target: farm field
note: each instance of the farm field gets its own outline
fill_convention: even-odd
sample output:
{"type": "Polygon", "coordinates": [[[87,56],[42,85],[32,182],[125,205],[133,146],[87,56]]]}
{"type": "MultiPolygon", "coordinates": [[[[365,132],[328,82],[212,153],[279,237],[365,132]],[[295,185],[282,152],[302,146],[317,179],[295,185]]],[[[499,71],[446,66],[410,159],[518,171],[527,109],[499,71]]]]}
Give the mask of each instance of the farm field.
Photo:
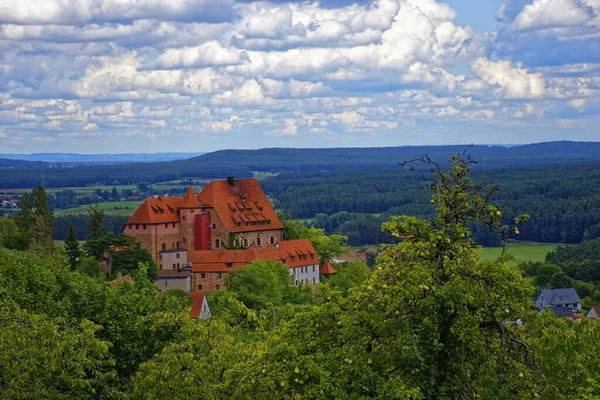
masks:
{"type": "MultiPolygon", "coordinates": [[[[560,244],[554,243],[542,243],[519,241],[513,241],[508,244],[507,250],[514,255],[517,261],[544,261],[546,254],[554,250],[560,244]]],[[[492,260],[497,258],[501,253],[502,248],[498,247],[489,247],[480,249],[479,256],[481,260],[492,260]]]]}
{"type": "MultiPolygon", "coordinates": [[[[98,209],[104,211],[106,215],[112,215],[129,216],[133,214],[137,209],[142,202],[143,201],[126,201],[122,202],[108,202],[98,203],[98,209]]],[[[73,208],[56,210],[54,213],[55,216],[68,215],[87,214],[89,209],[89,205],[82,206],[73,208]]]]}
{"type": "MultiPolygon", "coordinates": [[[[89,195],[94,193],[97,189],[101,189],[103,191],[111,191],[114,186],[120,192],[127,189],[136,190],[136,185],[99,185],[97,186],[74,187],[56,188],[45,188],[47,194],[54,194],[63,190],[72,190],[78,195],[89,195]]],[[[34,188],[22,189],[23,188],[18,189],[0,189],[0,195],[20,195],[26,192],[30,192],[34,188]]]]}

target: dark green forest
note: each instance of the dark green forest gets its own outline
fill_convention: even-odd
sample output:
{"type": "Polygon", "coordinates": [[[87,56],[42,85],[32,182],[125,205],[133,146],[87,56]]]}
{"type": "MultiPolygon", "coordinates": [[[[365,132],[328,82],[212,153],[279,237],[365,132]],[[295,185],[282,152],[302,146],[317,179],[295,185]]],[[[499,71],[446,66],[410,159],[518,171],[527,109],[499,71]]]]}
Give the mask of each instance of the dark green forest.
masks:
{"type": "MultiPolygon", "coordinates": [[[[397,162],[418,157],[426,152],[432,159],[445,160],[448,154],[462,152],[467,145],[455,145],[453,146],[413,146],[373,148],[286,149],[282,148],[274,148],[255,150],[224,150],[206,154],[186,160],[112,165],[83,166],[72,168],[33,168],[13,170],[0,170],[0,188],[30,188],[40,185],[54,188],[103,184],[128,184],[143,181],[152,183],[187,178],[222,179],[231,175],[239,177],[251,177],[254,170],[274,173],[394,168],[397,162]]],[[[552,142],[510,147],[477,145],[469,148],[471,155],[480,161],[479,168],[509,168],[542,165],[571,164],[600,160],[600,144],[593,142],[552,142]]]]}
{"type": "MultiPolygon", "coordinates": [[[[425,170],[412,171],[398,166],[394,169],[354,171],[340,171],[284,174],[260,181],[264,190],[274,201],[276,207],[296,218],[310,218],[317,227],[325,228],[327,233],[338,233],[348,236],[350,244],[357,245],[377,243],[386,239],[378,227],[392,215],[402,214],[430,218],[435,208],[429,203],[430,193],[419,187],[429,187],[431,174],[425,170]]],[[[543,242],[578,243],[582,240],[600,237],[600,163],[487,170],[475,167],[472,172],[473,179],[498,186],[499,191],[494,201],[502,209],[505,224],[509,224],[518,214],[527,213],[531,218],[524,225],[516,239],[543,242]]],[[[498,238],[473,225],[475,239],[486,245],[498,244],[498,238]]]]}

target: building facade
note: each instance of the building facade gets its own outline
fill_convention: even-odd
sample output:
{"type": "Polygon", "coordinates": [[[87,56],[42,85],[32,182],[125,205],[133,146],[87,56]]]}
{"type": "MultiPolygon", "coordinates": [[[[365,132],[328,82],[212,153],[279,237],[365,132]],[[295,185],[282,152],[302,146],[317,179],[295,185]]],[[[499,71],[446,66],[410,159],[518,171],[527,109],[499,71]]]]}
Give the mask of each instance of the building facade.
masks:
{"type": "Polygon", "coordinates": [[[159,197],[146,199],[124,226],[123,233],[134,236],[144,249],[150,252],[159,269],[159,287],[164,290],[174,286],[192,291],[218,290],[225,289],[224,278],[227,273],[236,268],[240,268],[255,260],[280,262],[288,267],[295,284],[319,284],[319,259],[309,240],[283,241],[283,226],[256,179],[237,179],[230,177],[226,180],[213,180],[197,195],[190,186],[185,196],[175,197],[159,197]],[[188,274],[184,278],[182,271],[188,274]]]}

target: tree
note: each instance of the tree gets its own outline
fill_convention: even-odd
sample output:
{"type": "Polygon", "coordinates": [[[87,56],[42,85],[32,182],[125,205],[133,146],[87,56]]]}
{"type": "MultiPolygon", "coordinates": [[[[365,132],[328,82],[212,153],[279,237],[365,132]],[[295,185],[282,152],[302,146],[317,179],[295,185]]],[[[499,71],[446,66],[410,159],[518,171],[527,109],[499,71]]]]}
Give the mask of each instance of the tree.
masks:
{"type": "Polygon", "coordinates": [[[110,198],[114,201],[118,201],[119,199],[119,193],[116,188],[116,187],[113,186],[110,196],[110,198]]]}
{"type": "Polygon", "coordinates": [[[99,239],[106,234],[107,228],[104,222],[105,214],[104,210],[98,210],[98,203],[94,206],[90,205],[88,212],[89,219],[88,224],[88,228],[92,240],[99,239]]]}
{"type": "Polygon", "coordinates": [[[64,243],[65,252],[66,252],[69,264],[74,271],[81,260],[82,254],[81,247],[74,229],[72,224],[69,229],[69,233],[64,243]]]}
{"type": "Polygon", "coordinates": [[[53,219],[53,215],[48,204],[48,198],[45,190],[41,185],[33,189],[31,194],[25,193],[21,200],[21,208],[15,217],[15,223],[22,232],[27,232],[29,239],[28,249],[40,253],[48,253],[54,251],[53,233],[54,235],[53,219]]]}
{"type": "Polygon", "coordinates": [[[329,236],[325,235],[324,229],[320,229],[313,226],[309,227],[302,225],[299,221],[292,219],[289,214],[284,215],[278,214],[284,226],[284,240],[309,239],[316,251],[321,262],[330,261],[334,258],[341,255],[345,252],[346,248],[347,237],[342,235],[334,234],[329,236]]]}
{"type": "Polygon", "coordinates": [[[357,287],[362,285],[370,278],[370,271],[366,264],[361,262],[346,262],[335,265],[336,273],[329,277],[325,278],[322,282],[327,284],[336,290],[340,290],[343,294],[347,294],[351,288],[357,287]]]}

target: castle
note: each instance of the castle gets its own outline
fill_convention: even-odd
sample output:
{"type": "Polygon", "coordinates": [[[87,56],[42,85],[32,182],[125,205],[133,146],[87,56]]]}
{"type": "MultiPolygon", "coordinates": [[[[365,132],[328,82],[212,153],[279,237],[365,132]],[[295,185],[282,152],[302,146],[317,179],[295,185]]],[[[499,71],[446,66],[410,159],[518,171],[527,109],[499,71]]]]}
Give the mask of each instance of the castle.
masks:
{"type": "Polygon", "coordinates": [[[307,239],[283,241],[283,226],[256,179],[237,179],[229,177],[225,180],[213,180],[197,195],[190,186],[185,196],[147,198],[125,224],[123,233],[134,236],[144,249],[150,252],[159,269],[157,285],[163,290],[177,288],[190,292],[220,290],[225,289],[224,278],[226,274],[255,260],[265,261],[270,260],[280,262],[288,267],[295,284],[319,284],[319,259],[312,244],[307,239]]]}

